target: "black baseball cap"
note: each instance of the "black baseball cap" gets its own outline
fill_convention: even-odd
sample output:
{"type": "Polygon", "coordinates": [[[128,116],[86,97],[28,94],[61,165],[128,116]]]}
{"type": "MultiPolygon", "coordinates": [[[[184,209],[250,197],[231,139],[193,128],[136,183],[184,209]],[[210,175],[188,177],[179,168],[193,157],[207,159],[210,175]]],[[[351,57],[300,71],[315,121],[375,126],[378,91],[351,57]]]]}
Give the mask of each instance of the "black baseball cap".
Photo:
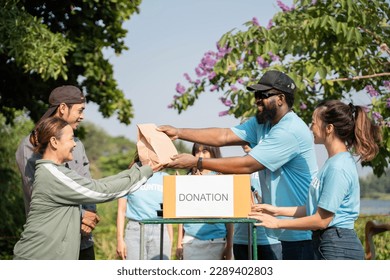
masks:
{"type": "Polygon", "coordinates": [[[50,107],[49,108],[46,112],[41,118],[39,122],[40,122],[49,117],[53,115],[58,107],[61,103],[70,104],[81,104],[86,102],[85,96],[79,88],[75,86],[69,85],[65,85],[56,88],[50,93],[49,100],[50,107]]]}
{"type": "Polygon", "coordinates": [[[247,90],[252,91],[267,91],[273,88],[281,91],[285,93],[293,94],[296,88],[296,86],[294,82],[289,76],[282,72],[274,70],[270,70],[272,71],[267,71],[261,78],[258,83],[247,87],[247,90]]]}

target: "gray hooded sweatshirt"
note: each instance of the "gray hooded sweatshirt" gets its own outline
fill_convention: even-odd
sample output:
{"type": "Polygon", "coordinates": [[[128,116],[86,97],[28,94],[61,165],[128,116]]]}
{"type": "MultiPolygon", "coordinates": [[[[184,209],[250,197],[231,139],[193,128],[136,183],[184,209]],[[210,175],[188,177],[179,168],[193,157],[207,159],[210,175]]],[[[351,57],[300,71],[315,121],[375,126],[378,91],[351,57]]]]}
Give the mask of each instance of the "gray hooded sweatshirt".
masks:
{"type": "Polygon", "coordinates": [[[58,165],[49,160],[36,160],[35,179],[33,185],[31,206],[24,229],[20,239],[14,247],[14,259],[38,259],[77,260],[79,256],[80,244],[80,204],[92,204],[105,202],[120,198],[137,189],[153,174],[152,169],[148,166],[139,167],[135,165],[130,169],[121,172],[115,175],[96,180],[91,179],[81,176],[75,171],[69,169],[64,164],[58,165]]]}

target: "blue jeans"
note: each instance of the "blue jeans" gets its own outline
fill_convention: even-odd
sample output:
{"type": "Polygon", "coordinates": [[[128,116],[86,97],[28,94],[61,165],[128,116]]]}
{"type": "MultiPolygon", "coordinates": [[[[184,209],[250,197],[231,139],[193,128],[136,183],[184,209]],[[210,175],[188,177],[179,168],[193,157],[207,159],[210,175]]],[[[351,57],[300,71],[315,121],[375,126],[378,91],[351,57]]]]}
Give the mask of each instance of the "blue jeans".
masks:
{"type": "Polygon", "coordinates": [[[313,231],[313,243],[315,255],[315,259],[322,260],[364,260],[364,250],[362,245],[356,233],[353,229],[349,229],[333,227],[330,227],[324,230],[313,231]]]}
{"type": "MultiPolygon", "coordinates": [[[[144,260],[160,260],[160,235],[161,225],[157,224],[144,224],[144,260]]],[[[124,240],[126,244],[127,250],[127,260],[139,260],[140,254],[140,247],[141,243],[140,236],[140,225],[138,221],[128,220],[125,230],[124,240]]],[[[169,237],[167,229],[167,225],[164,225],[163,255],[164,260],[170,259],[171,255],[171,241],[169,237]]]]}
{"type": "MultiPolygon", "coordinates": [[[[282,248],[280,243],[276,244],[268,245],[258,245],[257,248],[258,260],[281,260],[282,258],[282,248]]],[[[234,259],[237,260],[248,260],[248,245],[238,244],[234,244],[233,247],[234,259]]]]}
{"type": "Polygon", "coordinates": [[[304,240],[302,241],[282,241],[282,250],[283,260],[312,260],[314,259],[314,255],[313,246],[312,240],[304,240]]]}

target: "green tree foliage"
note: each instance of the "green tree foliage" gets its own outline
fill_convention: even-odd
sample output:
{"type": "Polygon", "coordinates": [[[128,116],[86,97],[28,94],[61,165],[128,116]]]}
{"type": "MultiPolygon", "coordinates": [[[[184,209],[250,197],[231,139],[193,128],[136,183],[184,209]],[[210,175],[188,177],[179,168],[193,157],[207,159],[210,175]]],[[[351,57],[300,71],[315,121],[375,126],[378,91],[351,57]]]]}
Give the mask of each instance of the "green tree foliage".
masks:
{"type": "Polygon", "coordinates": [[[119,89],[116,81],[113,76],[113,67],[103,55],[103,49],[112,49],[118,55],[128,49],[123,42],[127,32],[122,26],[123,22],[129,19],[134,12],[138,13],[141,0],[104,0],[100,1],[88,0],[59,1],[35,0],[0,0],[0,110],[9,122],[13,120],[17,110],[27,108],[30,116],[34,121],[38,120],[47,108],[47,101],[51,90],[57,86],[65,84],[72,84],[80,87],[86,92],[88,102],[93,102],[99,104],[99,110],[105,118],[116,114],[119,121],[125,124],[130,124],[133,114],[132,102],[124,97],[124,93],[119,89]]]}
{"type": "Polygon", "coordinates": [[[219,115],[232,114],[239,119],[255,115],[254,96],[246,91],[246,86],[255,83],[265,71],[272,69],[286,72],[296,81],[297,91],[294,109],[308,124],[311,120],[311,116],[315,106],[321,99],[336,99],[351,100],[354,93],[367,90],[372,102],[366,106],[373,120],[383,126],[383,145],[378,156],[367,165],[372,166],[375,174],[381,175],[388,165],[390,154],[390,98],[390,62],[389,64],[390,52],[388,45],[390,34],[389,22],[390,8],[387,0],[342,0],[336,1],[314,0],[295,0],[293,7],[287,7],[281,1],[277,1],[282,11],[274,15],[267,27],[259,26],[256,17],[245,24],[246,30],[232,30],[223,35],[217,45],[218,50],[206,52],[196,70],[197,79],[193,79],[187,73],[185,76],[189,85],[186,87],[178,83],[175,89],[178,93],[170,106],[180,113],[194,104],[201,94],[207,91],[218,91],[221,95],[220,100],[228,109],[219,115]]]}
{"type": "Polygon", "coordinates": [[[32,130],[33,123],[27,120],[23,114],[19,111],[16,115],[15,124],[14,128],[6,124],[5,118],[0,112],[0,158],[2,159],[0,162],[0,211],[2,214],[0,221],[0,259],[6,259],[11,258],[14,245],[18,239],[25,221],[25,214],[22,187],[21,186],[21,178],[15,160],[15,153],[20,140],[32,130]]]}

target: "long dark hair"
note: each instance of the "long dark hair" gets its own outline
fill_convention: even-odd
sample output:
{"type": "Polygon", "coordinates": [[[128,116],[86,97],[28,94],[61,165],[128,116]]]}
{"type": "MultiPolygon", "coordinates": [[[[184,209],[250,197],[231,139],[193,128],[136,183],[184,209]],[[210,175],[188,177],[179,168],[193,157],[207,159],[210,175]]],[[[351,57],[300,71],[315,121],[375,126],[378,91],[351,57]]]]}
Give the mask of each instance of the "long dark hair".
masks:
{"type": "MultiPolygon", "coordinates": [[[[212,146],[196,143],[194,143],[192,149],[192,155],[195,156],[198,151],[201,150],[206,150],[210,153],[210,157],[213,158],[221,158],[222,156],[222,154],[219,147],[212,146]]],[[[189,171],[188,173],[192,174],[196,174],[198,170],[197,169],[196,167],[195,167],[190,170],[189,171]]]]}
{"type": "Polygon", "coordinates": [[[382,141],[380,127],[372,122],[362,106],[356,106],[351,103],[348,105],[338,100],[328,100],[319,103],[317,106],[318,112],[317,116],[323,123],[323,130],[327,124],[332,124],[334,127],[336,136],[346,143],[348,149],[353,149],[354,154],[358,155],[362,161],[370,161],[376,156],[379,151],[379,147],[378,144],[382,141]]]}
{"type": "Polygon", "coordinates": [[[222,155],[219,147],[212,146],[196,143],[195,142],[192,148],[192,155],[194,155],[195,156],[198,151],[201,150],[206,150],[210,152],[211,158],[218,158],[222,157],[222,155]]]}

